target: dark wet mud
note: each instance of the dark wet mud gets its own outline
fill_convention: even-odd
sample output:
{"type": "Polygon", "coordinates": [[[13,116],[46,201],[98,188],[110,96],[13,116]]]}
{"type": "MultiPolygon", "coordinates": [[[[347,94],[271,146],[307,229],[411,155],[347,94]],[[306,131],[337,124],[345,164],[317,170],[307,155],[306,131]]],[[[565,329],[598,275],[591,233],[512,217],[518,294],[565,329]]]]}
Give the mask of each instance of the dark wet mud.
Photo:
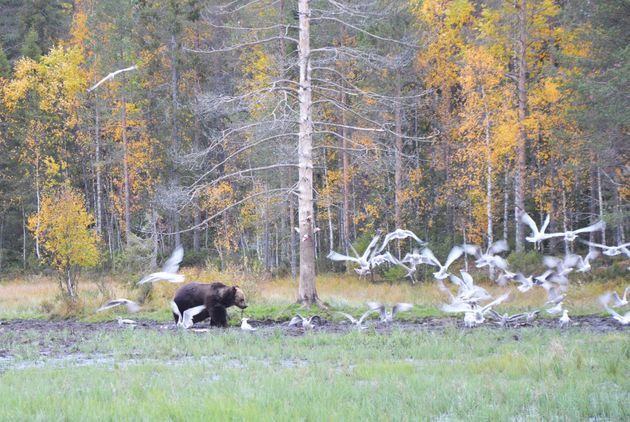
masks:
{"type": "MultiPolygon", "coordinates": [[[[88,323],[75,320],[7,320],[0,322],[0,336],[3,332],[30,331],[40,331],[48,333],[58,331],[65,331],[79,333],[93,333],[98,331],[125,330],[131,329],[142,330],[168,331],[178,329],[172,321],[135,320],[136,324],[119,324],[116,320],[105,322],[88,323]]],[[[367,323],[367,329],[381,333],[387,333],[393,330],[426,331],[442,331],[446,329],[460,328],[464,330],[474,330],[479,328],[465,328],[462,318],[436,317],[427,317],[414,320],[404,320],[386,324],[373,320],[367,323]]],[[[624,326],[609,317],[601,316],[572,316],[569,329],[581,328],[598,332],[623,331],[630,331],[630,325],[624,326]]],[[[560,329],[558,318],[540,318],[530,323],[518,323],[503,327],[490,319],[478,327],[502,329],[518,329],[530,327],[540,327],[550,329],[560,329]]],[[[290,327],[286,321],[264,320],[250,320],[250,324],[260,331],[280,331],[288,335],[298,335],[304,332],[303,328],[294,326],[290,327]]],[[[331,321],[321,318],[321,324],[308,331],[327,333],[342,333],[356,330],[357,327],[345,321],[331,321]]],[[[225,329],[210,327],[208,322],[196,323],[189,331],[193,333],[209,333],[225,329]]],[[[239,326],[232,326],[226,330],[240,330],[239,326]]]]}
{"type": "MultiPolygon", "coordinates": [[[[116,320],[106,322],[88,323],[75,320],[12,320],[0,321],[0,375],[10,367],[36,366],[45,362],[59,360],[62,364],[83,365],[114,362],[113,356],[96,353],[80,353],[82,342],[104,334],[145,331],[162,332],[166,335],[180,333],[187,335],[205,336],[220,332],[240,332],[240,327],[234,326],[226,329],[210,327],[208,322],[199,323],[184,332],[172,322],[138,319],[134,325],[121,324],[116,320]],[[17,355],[24,355],[22,360],[16,360],[17,355]],[[17,349],[24,349],[17,353],[17,349]]],[[[561,332],[569,330],[579,330],[597,333],[623,332],[630,334],[630,325],[624,326],[609,317],[595,316],[576,316],[572,318],[570,327],[561,329],[557,318],[541,318],[529,324],[521,324],[503,327],[492,321],[488,321],[480,327],[505,332],[519,341],[519,330],[535,327],[561,332]]],[[[400,320],[387,325],[372,319],[364,331],[368,335],[386,335],[396,331],[438,333],[448,330],[460,330],[471,333],[480,328],[465,328],[462,318],[434,317],[428,317],[415,320],[400,320]]],[[[325,333],[342,335],[358,331],[357,327],[345,321],[334,321],[322,319],[320,325],[308,330],[298,327],[290,327],[286,321],[264,320],[249,320],[250,324],[257,329],[255,333],[243,333],[243,335],[253,335],[263,337],[291,336],[314,335],[325,333]]]]}

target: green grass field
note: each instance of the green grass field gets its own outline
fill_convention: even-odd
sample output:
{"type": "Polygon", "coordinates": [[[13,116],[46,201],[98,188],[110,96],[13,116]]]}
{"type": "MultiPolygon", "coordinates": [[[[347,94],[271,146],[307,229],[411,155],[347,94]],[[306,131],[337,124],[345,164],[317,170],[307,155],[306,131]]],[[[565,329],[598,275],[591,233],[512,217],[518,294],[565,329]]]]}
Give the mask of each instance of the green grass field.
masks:
{"type": "MultiPolygon", "coordinates": [[[[600,330],[573,327],[567,330],[537,327],[516,329],[480,328],[467,331],[448,323],[443,328],[428,330],[394,328],[390,331],[318,331],[299,335],[271,326],[249,334],[234,328],[200,333],[154,328],[129,330],[108,322],[118,315],[173,324],[167,305],[177,285],[158,284],[140,314],[126,315],[123,308],[95,314],[95,308],[111,297],[135,297],[128,284],[111,282],[109,298],[89,283],[82,284],[82,306],[66,311],[56,297],[55,279],[24,279],[0,284],[0,319],[40,319],[21,329],[10,328],[10,322],[0,325],[0,420],[87,421],[171,421],[299,421],[536,420],[589,420],[630,421],[630,331],[600,330]]],[[[250,304],[244,315],[259,320],[287,321],[296,312],[319,315],[337,325],[341,318],[332,311],[342,309],[359,316],[368,300],[414,302],[414,310],[396,317],[405,320],[446,316],[436,308],[446,299],[432,284],[370,283],[348,276],[325,275],[318,278],[320,296],[331,308],[303,310],[294,304],[295,283],[288,279],[256,283],[244,281],[250,304]]],[[[612,282],[578,283],[572,285],[567,302],[572,315],[602,314],[596,297],[606,290],[622,290],[628,281],[621,279],[612,282]]],[[[513,289],[513,299],[498,308],[501,313],[537,308],[547,299],[541,290],[524,295],[513,289]]],[[[217,280],[218,275],[201,273],[189,277],[206,281],[217,280]]],[[[232,324],[238,323],[241,312],[231,308],[232,324]]],[[[489,284],[493,295],[505,290],[489,284]]]]}
{"type": "Polygon", "coordinates": [[[235,330],[218,330],[207,333],[117,329],[86,332],[78,342],[71,332],[44,333],[33,331],[1,333],[0,349],[14,358],[0,365],[0,420],[178,420],[260,420],[264,421],[375,420],[606,420],[621,421],[630,419],[630,338],[627,332],[596,334],[583,330],[556,331],[547,329],[483,330],[447,330],[443,332],[394,331],[387,335],[371,332],[339,334],[313,333],[293,337],[271,330],[251,334],[235,330]],[[42,358],[39,350],[47,350],[48,358],[42,358]]]}

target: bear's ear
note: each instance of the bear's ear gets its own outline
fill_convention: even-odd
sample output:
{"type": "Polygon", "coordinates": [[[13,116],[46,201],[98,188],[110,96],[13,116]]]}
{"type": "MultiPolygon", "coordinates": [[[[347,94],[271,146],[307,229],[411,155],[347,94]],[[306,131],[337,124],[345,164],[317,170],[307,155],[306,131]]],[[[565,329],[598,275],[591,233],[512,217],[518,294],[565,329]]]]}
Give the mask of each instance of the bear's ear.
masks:
{"type": "Polygon", "coordinates": [[[232,289],[235,294],[236,294],[238,287],[239,286],[233,286],[232,289]]]}

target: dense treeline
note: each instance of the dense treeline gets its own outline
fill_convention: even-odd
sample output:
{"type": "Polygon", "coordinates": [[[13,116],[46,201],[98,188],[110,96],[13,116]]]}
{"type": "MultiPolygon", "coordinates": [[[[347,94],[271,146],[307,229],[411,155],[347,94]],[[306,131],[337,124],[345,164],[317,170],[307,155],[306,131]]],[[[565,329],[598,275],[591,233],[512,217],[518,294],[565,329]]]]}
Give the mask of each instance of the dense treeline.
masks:
{"type": "MultiPolygon", "coordinates": [[[[43,201],[68,186],[82,194],[100,240],[102,269],[132,267],[135,256],[145,254],[148,265],[181,241],[187,253],[185,262],[297,272],[300,236],[294,229],[298,224],[298,137],[302,131],[297,94],[300,57],[297,46],[300,21],[297,0],[224,2],[193,0],[0,0],[0,268],[34,270],[43,254],[38,234],[43,201]],[[124,72],[88,92],[106,74],[135,65],[137,69],[124,72]]],[[[330,249],[345,251],[348,243],[380,229],[408,228],[439,249],[460,240],[484,244],[505,237],[519,251],[524,249],[524,230],[514,222],[515,205],[538,217],[550,212],[555,229],[569,229],[603,218],[608,228],[592,238],[605,243],[624,242],[628,233],[630,186],[629,146],[630,4],[625,0],[571,2],[547,0],[484,1],[458,0],[334,2],[311,1],[309,76],[312,81],[313,190],[316,258],[320,269],[332,267],[324,258],[330,249]]]]}

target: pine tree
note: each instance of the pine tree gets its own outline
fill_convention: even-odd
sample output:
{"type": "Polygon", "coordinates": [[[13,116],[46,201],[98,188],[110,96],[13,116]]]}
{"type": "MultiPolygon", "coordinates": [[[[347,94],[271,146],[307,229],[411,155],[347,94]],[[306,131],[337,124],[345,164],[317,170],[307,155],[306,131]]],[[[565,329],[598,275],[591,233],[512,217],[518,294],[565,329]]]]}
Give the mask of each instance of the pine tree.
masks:
{"type": "Polygon", "coordinates": [[[0,48],[0,77],[8,78],[10,75],[11,70],[11,66],[9,61],[1,45],[0,48]]]}
{"type": "Polygon", "coordinates": [[[42,54],[42,50],[39,45],[39,36],[36,30],[31,29],[27,34],[24,40],[23,45],[20,51],[22,56],[30,58],[37,61],[41,58],[42,54]]]}

